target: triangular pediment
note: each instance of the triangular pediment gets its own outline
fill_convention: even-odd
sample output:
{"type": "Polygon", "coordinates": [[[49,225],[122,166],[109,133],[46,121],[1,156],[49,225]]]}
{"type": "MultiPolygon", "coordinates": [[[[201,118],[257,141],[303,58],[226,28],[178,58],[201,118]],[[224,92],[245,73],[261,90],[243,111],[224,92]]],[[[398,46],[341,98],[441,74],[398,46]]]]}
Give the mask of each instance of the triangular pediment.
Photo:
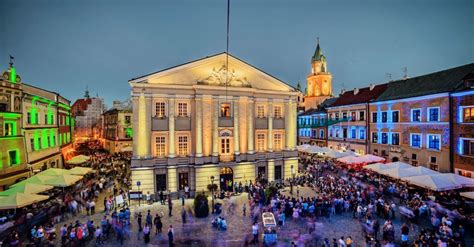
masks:
{"type": "Polygon", "coordinates": [[[289,92],[295,91],[295,89],[282,81],[243,61],[231,55],[227,56],[225,52],[217,55],[204,58],[153,73],[129,81],[133,83],[142,83],[172,85],[199,85],[220,86],[225,87],[227,82],[227,87],[251,88],[265,90],[289,92]],[[226,61],[228,57],[228,65],[229,69],[226,68],[226,61]]]}

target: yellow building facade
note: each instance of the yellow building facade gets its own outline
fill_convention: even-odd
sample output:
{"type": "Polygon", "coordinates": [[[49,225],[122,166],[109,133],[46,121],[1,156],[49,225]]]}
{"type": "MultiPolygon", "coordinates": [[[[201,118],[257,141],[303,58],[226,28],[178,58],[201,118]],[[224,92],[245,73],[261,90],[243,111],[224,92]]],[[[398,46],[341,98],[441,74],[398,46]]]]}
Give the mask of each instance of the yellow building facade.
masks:
{"type": "Polygon", "coordinates": [[[138,190],[137,181],[141,191],[153,193],[163,190],[170,191],[173,195],[189,186],[191,193],[207,191],[207,185],[211,183],[211,176],[221,190],[230,190],[229,186],[235,183],[250,181],[254,182],[258,177],[272,181],[288,178],[297,173],[298,161],[296,147],[296,114],[298,91],[289,85],[233,56],[222,53],[133,79],[129,81],[132,88],[133,116],[132,126],[133,132],[132,182],[133,190],[138,190]]]}

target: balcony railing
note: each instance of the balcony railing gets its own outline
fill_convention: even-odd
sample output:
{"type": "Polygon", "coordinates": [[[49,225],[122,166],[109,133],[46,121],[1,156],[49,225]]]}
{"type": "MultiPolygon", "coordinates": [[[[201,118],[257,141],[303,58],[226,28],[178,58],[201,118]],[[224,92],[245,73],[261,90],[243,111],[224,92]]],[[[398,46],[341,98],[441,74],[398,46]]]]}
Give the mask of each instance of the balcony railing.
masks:
{"type": "Polygon", "coordinates": [[[319,122],[313,123],[310,120],[310,123],[298,123],[298,128],[312,128],[325,127],[333,125],[338,123],[351,121],[351,117],[345,117],[347,118],[334,119],[330,119],[326,121],[319,122]]]}

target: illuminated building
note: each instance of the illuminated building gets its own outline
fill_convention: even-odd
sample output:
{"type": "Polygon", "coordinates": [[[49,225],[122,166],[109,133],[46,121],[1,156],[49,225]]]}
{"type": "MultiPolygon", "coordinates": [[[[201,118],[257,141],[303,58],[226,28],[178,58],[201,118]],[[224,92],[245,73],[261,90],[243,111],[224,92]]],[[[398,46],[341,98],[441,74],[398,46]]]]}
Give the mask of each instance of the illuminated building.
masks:
{"type": "Polygon", "coordinates": [[[79,137],[93,137],[100,136],[100,129],[102,125],[101,120],[102,115],[105,110],[104,100],[98,96],[94,97],[90,97],[88,89],[86,91],[84,97],[76,100],[73,104],[71,108],[72,113],[75,120],[75,135],[79,137]]]}
{"type": "Polygon", "coordinates": [[[287,178],[297,173],[298,161],[296,146],[296,112],[298,91],[272,76],[233,56],[221,53],[130,80],[132,90],[133,112],[133,129],[132,190],[138,190],[136,182],[141,181],[140,191],[153,193],[162,190],[169,190],[174,193],[188,185],[193,193],[206,191],[211,177],[219,178],[217,185],[222,189],[226,189],[226,183],[252,181],[259,177],[270,181],[287,178]],[[228,57],[228,70],[225,64],[228,57]]]}
{"type": "Polygon", "coordinates": [[[327,62],[325,57],[322,52],[318,39],[317,47],[313,56],[311,60],[311,73],[307,77],[307,81],[306,94],[304,97],[304,106],[305,110],[315,109],[325,100],[332,97],[332,76],[329,72],[327,66],[327,62]]]}
{"type": "Polygon", "coordinates": [[[306,110],[298,115],[298,145],[305,144],[315,145],[323,147],[327,147],[327,130],[330,123],[327,118],[327,113],[326,108],[330,106],[337,98],[329,98],[322,102],[318,107],[318,108],[306,110]]]}
{"type": "Polygon", "coordinates": [[[29,171],[27,168],[27,162],[23,134],[21,129],[22,113],[22,109],[23,85],[20,78],[16,73],[16,70],[11,61],[10,66],[0,79],[0,125],[2,126],[0,129],[0,191],[6,189],[9,185],[14,184],[17,180],[28,177],[29,171]]]}
{"type": "Polygon", "coordinates": [[[132,124],[132,108],[131,101],[126,102],[122,103],[119,101],[114,101],[114,106],[110,109],[105,112],[102,117],[103,121],[102,135],[104,139],[104,148],[111,153],[126,151],[132,151],[132,139],[133,135],[132,124]]]}
{"type": "Polygon", "coordinates": [[[377,99],[370,103],[370,153],[384,157],[390,161],[402,161],[417,166],[423,166],[443,172],[452,172],[452,140],[450,119],[452,107],[450,107],[450,92],[463,85],[463,78],[474,71],[474,63],[425,75],[390,82],[388,88],[377,99]]]}
{"type": "Polygon", "coordinates": [[[463,79],[464,83],[463,87],[462,87],[455,92],[451,94],[452,106],[452,116],[453,128],[452,132],[453,148],[452,152],[453,154],[454,172],[461,175],[474,178],[474,71],[473,71],[463,79]]]}
{"type": "Polygon", "coordinates": [[[330,124],[328,128],[328,147],[341,151],[350,150],[360,154],[366,154],[368,148],[367,144],[368,130],[368,124],[369,102],[375,99],[384,92],[387,87],[387,84],[381,84],[379,85],[370,85],[369,87],[342,92],[338,99],[327,108],[328,120],[330,124]]]}

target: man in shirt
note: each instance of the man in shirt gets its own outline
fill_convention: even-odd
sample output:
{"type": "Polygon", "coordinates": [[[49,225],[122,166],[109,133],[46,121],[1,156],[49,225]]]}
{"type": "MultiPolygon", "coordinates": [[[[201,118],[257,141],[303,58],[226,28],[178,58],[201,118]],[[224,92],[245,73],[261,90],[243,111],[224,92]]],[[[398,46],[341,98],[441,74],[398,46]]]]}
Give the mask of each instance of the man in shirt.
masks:
{"type": "Polygon", "coordinates": [[[253,242],[254,243],[258,243],[258,224],[257,222],[252,226],[253,242]]]}

